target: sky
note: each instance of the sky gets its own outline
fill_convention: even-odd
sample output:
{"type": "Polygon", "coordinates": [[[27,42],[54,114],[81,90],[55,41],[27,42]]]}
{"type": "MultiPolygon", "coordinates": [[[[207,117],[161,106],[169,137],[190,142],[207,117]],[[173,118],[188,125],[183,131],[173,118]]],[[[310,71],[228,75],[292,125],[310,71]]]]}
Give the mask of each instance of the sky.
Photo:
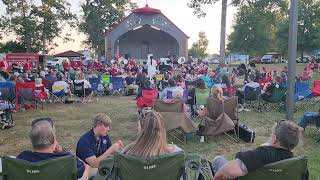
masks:
{"type": "MultiPolygon", "coordinates": [[[[209,41],[209,46],[208,53],[212,54],[215,53],[219,53],[220,31],[221,9],[221,1],[220,1],[213,5],[207,6],[204,9],[207,14],[205,18],[199,18],[193,14],[193,9],[190,9],[187,5],[188,0],[148,0],[149,7],[159,9],[174,23],[183,31],[187,34],[190,38],[188,42],[190,48],[193,42],[198,41],[198,34],[201,30],[205,32],[209,41]]],[[[61,40],[55,40],[58,45],[60,45],[50,52],[50,54],[53,54],[69,50],[80,50],[86,48],[81,43],[85,38],[85,36],[76,30],[72,30],[68,28],[63,29],[63,33],[71,32],[74,41],[65,43],[61,40]]],[[[227,36],[231,33],[232,29],[232,22],[234,15],[236,12],[236,8],[228,5],[227,20],[227,36]]],[[[81,0],[67,0],[71,5],[71,11],[79,16],[80,16],[81,12],[80,6],[81,0]]],[[[138,5],[138,7],[144,7],[146,3],[146,0],[132,0],[132,2],[136,2],[138,5]]],[[[0,14],[5,14],[5,7],[0,0],[0,14]]],[[[5,37],[3,41],[12,40],[16,38],[12,35],[5,37]]]]}

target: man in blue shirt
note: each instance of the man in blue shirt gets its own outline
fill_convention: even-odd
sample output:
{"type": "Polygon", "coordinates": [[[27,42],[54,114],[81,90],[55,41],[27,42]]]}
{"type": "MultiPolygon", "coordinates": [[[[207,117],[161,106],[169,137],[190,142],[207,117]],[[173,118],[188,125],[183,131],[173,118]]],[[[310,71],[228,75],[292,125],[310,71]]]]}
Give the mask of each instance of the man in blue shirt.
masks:
{"type": "MultiPolygon", "coordinates": [[[[55,128],[53,122],[50,118],[43,118],[41,119],[37,119],[32,122],[31,129],[29,135],[33,147],[33,151],[24,151],[17,156],[17,159],[22,159],[31,162],[36,162],[55,158],[65,156],[71,155],[71,152],[64,152],[57,142],[55,132],[55,128]]],[[[81,160],[77,159],[77,178],[86,179],[89,175],[90,167],[81,160]]]]}
{"type": "Polygon", "coordinates": [[[84,134],[78,141],[76,151],[76,155],[85,162],[92,168],[99,168],[100,161],[104,160],[109,156],[120,150],[124,147],[122,141],[117,142],[112,145],[111,141],[108,135],[110,128],[111,120],[106,114],[100,113],[94,119],[93,124],[93,128],[84,134]]]}

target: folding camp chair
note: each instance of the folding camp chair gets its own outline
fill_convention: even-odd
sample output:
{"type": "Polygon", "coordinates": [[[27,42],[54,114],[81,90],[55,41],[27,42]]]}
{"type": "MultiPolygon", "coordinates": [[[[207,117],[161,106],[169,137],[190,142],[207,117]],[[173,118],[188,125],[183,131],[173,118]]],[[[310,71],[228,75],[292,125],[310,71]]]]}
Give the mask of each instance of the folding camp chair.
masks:
{"type": "Polygon", "coordinates": [[[155,77],[155,84],[156,84],[158,89],[160,89],[160,83],[164,78],[164,74],[156,74],[155,77]]]}
{"type": "Polygon", "coordinates": [[[222,102],[218,100],[212,98],[208,98],[207,100],[207,104],[208,116],[204,118],[205,124],[205,129],[204,135],[208,136],[213,135],[224,134],[226,135],[236,142],[239,142],[238,136],[239,132],[238,123],[239,125],[239,119],[237,110],[238,102],[238,97],[235,96],[222,102]],[[232,122],[227,118],[220,118],[222,113],[224,113],[230,118],[232,122]],[[233,133],[235,137],[233,137],[227,132],[231,132],[233,133]]]}
{"type": "Polygon", "coordinates": [[[137,99],[136,104],[138,108],[150,107],[154,107],[153,106],[154,101],[158,98],[158,90],[142,90],[142,96],[137,99]]]}
{"type": "Polygon", "coordinates": [[[113,77],[111,78],[110,79],[110,83],[112,84],[112,88],[113,92],[111,95],[112,97],[116,92],[120,97],[123,93],[121,92],[124,90],[125,86],[123,82],[123,78],[121,77],[113,77]]]}
{"type": "Polygon", "coordinates": [[[280,112],[282,108],[285,108],[285,104],[286,90],[288,90],[284,87],[276,87],[272,90],[272,94],[271,97],[267,100],[269,101],[261,100],[262,106],[266,111],[270,111],[276,109],[278,109],[280,112]]]}
{"type": "Polygon", "coordinates": [[[0,82],[0,89],[1,95],[1,99],[9,102],[10,102],[12,105],[15,99],[15,88],[13,82],[8,81],[6,82],[0,82]]]}
{"type": "Polygon", "coordinates": [[[179,180],[184,175],[185,161],[185,157],[182,151],[174,154],[162,155],[158,157],[146,158],[137,157],[121,154],[117,154],[108,158],[100,163],[97,175],[95,176],[94,180],[120,180],[118,179],[127,180],[179,180]]]}
{"type": "Polygon", "coordinates": [[[201,76],[201,80],[202,78],[203,80],[204,81],[207,88],[211,88],[214,84],[210,76],[201,76]]]}
{"type": "Polygon", "coordinates": [[[194,121],[196,121],[199,117],[199,115],[196,116],[196,110],[202,109],[202,108],[206,106],[207,102],[207,98],[208,98],[210,93],[210,89],[202,89],[196,88],[195,90],[194,107],[194,115],[193,113],[194,121]]]}
{"type": "Polygon", "coordinates": [[[307,179],[308,174],[307,169],[307,158],[303,156],[299,156],[301,157],[296,157],[269,164],[253,172],[252,172],[245,176],[239,178],[239,180],[258,180],[256,179],[263,180],[303,180],[307,179]]]}
{"type": "Polygon", "coordinates": [[[246,86],[244,90],[244,97],[243,101],[244,103],[244,107],[252,107],[254,110],[259,111],[261,110],[260,95],[261,97],[261,86],[260,86],[256,88],[251,87],[247,86],[246,86]]]}
{"type": "Polygon", "coordinates": [[[105,88],[108,88],[110,83],[110,75],[103,74],[102,76],[101,74],[101,79],[105,88]]]}
{"type": "Polygon", "coordinates": [[[36,109],[37,107],[37,101],[35,95],[35,82],[30,82],[26,83],[17,83],[16,86],[16,102],[15,106],[17,112],[19,108],[19,105],[22,105],[24,109],[25,108],[27,109],[32,108],[36,109]],[[30,105],[27,103],[31,103],[30,105]]]}
{"type": "Polygon", "coordinates": [[[166,130],[169,134],[170,135],[177,140],[182,143],[186,142],[187,135],[195,132],[196,131],[196,127],[192,120],[185,115],[184,110],[184,103],[180,100],[166,102],[159,100],[158,100],[154,102],[154,110],[158,112],[162,115],[164,123],[166,130]]]}
{"type": "Polygon", "coordinates": [[[312,96],[313,98],[312,92],[309,86],[309,83],[305,82],[296,82],[295,85],[295,90],[294,101],[298,104],[301,109],[305,109],[305,110],[309,108],[313,103],[312,102],[312,96]]]}
{"type": "Polygon", "coordinates": [[[89,81],[91,85],[91,89],[92,89],[94,95],[99,96],[101,96],[104,92],[100,89],[99,85],[101,84],[100,78],[90,78],[89,81]]]}
{"type": "Polygon", "coordinates": [[[23,160],[13,158],[9,157],[2,157],[2,173],[0,173],[0,179],[7,180],[58,180],[56,179],[65,180],[77,180],[77,170],[76,161],[75,157],[70,155],[71,156],[60,157],[48,160],[41,161],[37,162],[30,162],[23,160]]]}
{"type": "Polygon", "coordinates": [[[77,97],[77,101],[80,102],[84,102],[84,98],[86,97],[86,94],[84,86],[84,82],[79,83],[75,83],[74,81],[74,92],[73,94],[77,97]]]}
{"type": "Polygon", "coordinates": [[[52,92],[50,92],[50,99],[53,103],[57,102],[61,102],[61,103],[65,102],[65,100],[67,96],[67,95],[64,90],[64,86],[60,86],[54,85],[56,86],[52,86],[52,92]]]}

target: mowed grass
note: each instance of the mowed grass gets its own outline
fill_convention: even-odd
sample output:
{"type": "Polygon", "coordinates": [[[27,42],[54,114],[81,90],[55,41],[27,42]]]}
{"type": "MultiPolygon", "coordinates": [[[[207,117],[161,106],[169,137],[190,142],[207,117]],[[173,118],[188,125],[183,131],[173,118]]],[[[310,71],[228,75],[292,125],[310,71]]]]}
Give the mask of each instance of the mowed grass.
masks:
{"type": "MultiPolygon", "coordinates": [[[[137,134],[137,109],[135,105],[134,97],[99,97],[98,99],[94,98],[94,102],[90,104],[47,104],[44,110],[39,109],[20,112],[14,114],[15,128],[0,131],[0,156],[9,155],[15,155],[24,150],[31,148],[27,133],[32,119],[39,117],[50,117],[54,119],[59,143],[68,150],[75,153],[76,144],[80,136],[92,127],[92,117],[96,114],[102,112],[107,113],[112,119],[112,128],[111,135],[113,140],[122,139],[126,145],[134,140],[137,134]]],[[[272,126],[279,120],[285,117],[285,114],[275,111],[258,113],[253,111],[247,112],[240,113],[240,123],[245,124],[250,128],[256,131],[256,137],[255,142],[251,144],[240,141],[240,143],[236,143],[230,139],[223,135],[212,137],[211,136],[208,143],[201,143],[195,138],[186,145],[182,145],[175,141],[169,138],[168,142],[172,142],[176,143],[189,153],[198,153],[203,157],[211,160],[217,155],[222,155],[230,159],[234,158],[236,152],[248,150],[252,149],[266,142],[269,138],[272,126]]],[[[320,147],[320,134],[313,126],[306,129],[304,140],[294,152],[295,155],[308,155],[308,164],[311,176],[310,180],[316,180],[320,179],[320,155],[319,151],[320,147]]],[[[296,123],[303,113],[301,110],[295,113],[295,119],[296,123]]],[[[275,69],[281,70],[282,65],[267,65],[267,68],[272,66],[275,69]]],[[[300,64],[296,67],[300,73],[304,65],[300,64]]],[[[309,111],[316,111],[320,108],[315,105],[309,111]]],[[[319,72],[314,79],[320,79],[319,72]]]]}

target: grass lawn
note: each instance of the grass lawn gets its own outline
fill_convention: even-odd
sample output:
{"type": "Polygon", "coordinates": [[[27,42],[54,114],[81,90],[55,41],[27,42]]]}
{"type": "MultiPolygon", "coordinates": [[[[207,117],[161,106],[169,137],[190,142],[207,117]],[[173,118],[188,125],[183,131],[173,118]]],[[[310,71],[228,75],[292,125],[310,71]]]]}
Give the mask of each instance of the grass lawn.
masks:
{"type": "MultiPolygon", "coordinates": [[[[14,113],[15,127],[8,130],[0,130],[0,156],[7,155],[16,155],[23,150],[30,149],[30,145],[27,134],[30,125],[32,120],[37,117],[52,117],[56,126],[58,139],[59,143],[65,148],[75,153],[76,143],[80,136],[92,126],[92,118],[96,113],[103,112],[107,113],[112,119],[112,130],[111,135],[113,140],[122,139],[127,145],[135,139],[137,132],[137,109],[135,105],[134,97],[100,97],[90,104],[73,104],[69,105],[61,104],[48,104],[43,111],[40,109],[14,113]]],[[[230,159],[234,157],[236,152],[244,150],[252,149],[267,141],[271,132],[271,128],[275,123],[286,115],[275,111],[269,112],[263,112],[259,113],[252,111],[250,112],[244,112],[240,114],[240,123],[245,124],[256,131],[256,138],[255,143],[251,144],[242,142],[236,143],[223,135],[209,138],[209,143],[200,143],[195,140],[185,145],[177,144],[189,153],[196,153],[201,154],[204,158],[211,159],[217,155],[222,155],[230,159]]],[[[303,143],[294,151],[294,155],[307,155],[309,168],[311,175],[310,180],[320,180],[320,155],[319,151],[320,147],[320,133],[313,127],[307,127],[303,143]]],[[[302,110],[295,113],[295,122],[303,114],[302,110]]],[[[309,111],[315,111],[320,108],[318,103],[318,107],[314,106],[309,111]]],[[[302,71],[303,65],[298,64],[298,72],[302,71]]],[[[281,65],[273,66],[274,68],[281,69],[281,65]]],[[[316,74],[315,79],[320,79],[320,75],[316,74]]],[[[169,142],[173,141],[169,138],[169,142]]]]}

